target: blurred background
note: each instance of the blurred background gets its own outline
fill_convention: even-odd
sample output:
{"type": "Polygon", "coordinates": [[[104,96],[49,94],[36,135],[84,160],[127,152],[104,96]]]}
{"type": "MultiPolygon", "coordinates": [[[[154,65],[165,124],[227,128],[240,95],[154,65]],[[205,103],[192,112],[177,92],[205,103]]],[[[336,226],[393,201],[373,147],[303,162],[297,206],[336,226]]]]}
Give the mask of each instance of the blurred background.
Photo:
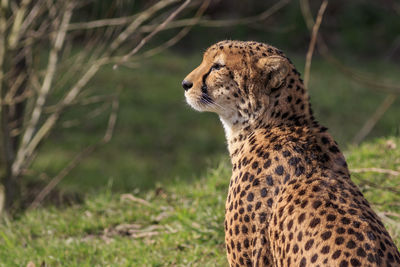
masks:
{"type": "MultiPolygon", "coordinates": [[[[203,51],[215,42],[226,39],[251,40],[268,43],[282,49],[303,74],[312,29],[321,1],[248,1],[232,0],[194,1],[169,1],[97,0],[66,3],[62,1],[37,1],[44,10],[32,15],[35,4],[28,1],[11,1],[2,13],[7,43],[2,67],[8,75],[3,77],[2,99],[10,97],[6,90],[13,91],[11,98],[23,100],[3,104],[1,174],[3,183],[8,183],[7,176],[18,186],[14,196],[21,196],[22,206],[29,206],[36,197],[37,203],[67,204],[81,201],[87,193],[108,190],[115,192],[142,192],[176,180],[191,181],[203,173],[206,168],[215,167],[221,161],[228,161],[224,133],[216,114],[196,113],[185,103],[181,83],[182,79],[201,62],[203,51]],[[13,25],[22,25],[20,33],[13,36],[13,25]],[[17,8],[25,7],[18,23],[17,8]],[[12,37],[18,40],[13,46],[12,37]],[[40,103],[40,95],[46,100],[40,103]],[[33,118],[40,110],[40,116],[33,118]]],[[[400,129],[400,100],[396,97],[400,92],[400,3],[394,0],[367,1],[363,0],[329,2],[323,17],[311,66],[309,88],[312,105],[318,120],[328,128],[343,150],[362,141],[384,136],[398,136],[400,129]]]]}

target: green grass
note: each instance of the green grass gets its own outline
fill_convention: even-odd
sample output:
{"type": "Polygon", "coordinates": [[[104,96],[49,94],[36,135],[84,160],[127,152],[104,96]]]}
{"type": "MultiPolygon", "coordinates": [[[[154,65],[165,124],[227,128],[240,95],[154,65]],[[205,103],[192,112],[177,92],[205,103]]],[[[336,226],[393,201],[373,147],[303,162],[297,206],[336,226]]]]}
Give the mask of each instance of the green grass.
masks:
{"type": "MultiPolygon", "coordinates": [[[[130,195],[142,199],[138,201],[112,191],[111,185],[97,194],[88,194],[83,204],[62,209],[51,207],[26,212],[12,222],[4,218],[0,225],[0,266],[25,266],[30,260],[37,265],[45,263],[49,266],[228,266],[225,258],[223,226],[224,205],[230,174],[230,166],[226,160],[219,160],[220,164],[214,166],[203,175],[189,182],[183,178],[158,184],[156,189],[144,192],[130,191],[130,195]]],[[[365,196],[384,219],[385,223],[398,246],[400,246],[400,193],[400,178],[385,174],[368,172],[353,174],[353,179],[360,187],[365,196]]],[[[366,143],[358,147],[352,147],[346,153],[350,169],[378,167],[400,171],[400,138],[393,137],[366,143]]]]}
{"type": "MultiPolygon", "coordinates": [[[[143,190],[154,188],[158,182],[166,183],[173,177],[190,180],[204,173],[204,169],[209,162],[226,154],[225,140],[223,130],[216,115],[207,113],[196,113],[184,101],[183,90],[180,85],[182,80],[201,60],[201,54],[189,55],[180,55],[169,52],[143,62],[135,69],[118,68],[114,71],[111,67],[101,70],[89,84],[90,94],[110,94],[120,89],[120,107],[114,136],[110,143],[101,147],[92,155],[81,162],[62,182],[58,188],[61,190],[85,193],[98,191],[112,181],[112,191],[123,192],[137,188],[143,190]]],[[[318,120],[328,128],[343,149],[386,95],[371,91],[345,78],[339,71],[316,57],[312,65],[310,89],[311,101],[318,120]]],[[[82,149],[100,139],[104,132],[108,118],[107,112],[93,118],[89,115],[100,108],[101,104],[71,108],[62,118],[63,123],[80,117],[79,125],[69,128],[58,127],[40,149],[28,178],[36,180],[40,177],[45,184],[55,175],[82,149]]],[[[385,78],[394,83],[399,82],[397,66],[384,62],[356,62],[344,56],[350,64],[370,73],[374,73],[379,79],[385,78]]],[[[374,129],[369,138],[399,134],[398,114],[400,114],[400,101],[397,100],[374,129]]],[[[304,65],[304,56],[297,56],[287,52],[301,72],[304,65]]]]}

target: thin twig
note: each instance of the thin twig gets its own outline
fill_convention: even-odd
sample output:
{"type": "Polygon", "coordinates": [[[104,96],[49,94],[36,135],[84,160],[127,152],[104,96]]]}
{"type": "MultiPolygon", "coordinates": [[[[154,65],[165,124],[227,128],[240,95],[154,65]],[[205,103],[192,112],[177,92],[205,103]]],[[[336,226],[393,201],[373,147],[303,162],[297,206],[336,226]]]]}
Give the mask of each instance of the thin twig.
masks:
{"type": "Polygon", "coordinates": [[[121,196],[121,200],[130,200],[130,201],[138,203],[149,207],[152,206],[149,202],[143,199],[136,197],[131,194],[122,194],[121,196]]]}
{"type": "MultiPolygon", "coordinates": [[[[3,83],[5,73],[4,68],[5,57],[6,49],[6,38],[5,40],[6,35],[7,25],[6,18],[7,2],[1,0],[0,5],[0,99],[2,99],[4,94],[3,91],[3,87],[4,81],[3,83]]],[[[2,110],[2,105],[0,105],[0,113],[2,110]]]]}
{"type": "Polygon", "coordinates": [[[373,172],[378,173],[389,174],[393,176],[399,176],[400,174],[400,172],[398,171],[393,170],[389,169],[377,168],[374,167],[370,168],[363,168],[351,169],[351,172],[356,173],[373,172]]]}
{"type": "Polygon", "coordinates": [[[310,70],[312,57],[316,42],[319,28],[322,21],[323,15],[326,9],[328,2],[328,0],[324,0],[321,5],[319,9],[316,21],[312,28],[312,32],[311,39],[306,57],[305,69],[304,74],[304,84],[305,88],[308,88],[309,79],[310,75],[310,70]]]}
{"type": "Polygon", "coordinates": [[[300,0],[300,9],[302,13],[304,19],[306,23],[306,25],[309,31],[313,31],[312,30],[314,24],[314,20],[310,9],[309,1],[307,0],[300,0]]]}
{"type": "Polygon", "coordinates": [[[117,112],[119,104],[117,96],[112,103],[112,108],[107,127],[105,133],[104,137],[98,142],[94,144],[89,146],[75,156],[75,158],[62,170],[48,183],[36,197],[29,207],[28,209],[34,209],[38,207],[43,200],[61,181],[63,179],[85,158],[94,152],[99,146],[107,143],[111,140],[114,130],[116,122],[117,116],[117,112]]]}
{"type": "Polygon", "coordinates": [[[181,30],[172,38],[165,42],[159,46],[152,49],[148,50],[142,54],[142,57],[150,57],[161,52],[177,43],[179,41],[191,30],[193,26],[197,24],[203,14],[208,7],[211,1],[212,0],[205,0],[201,6],[199,8],[192,20],[195,24],[192,24],[185,27],[181,30]]]}
{"type": "Polygon", "coordinates": [[[400,85],[395,84],[391,84],[375,78],[369,78],[374,75],[359,72],[349,67],[344,64],[331,53],[329,48],[322,38],[318,37],[318,52],[329,62],[345,75],[351,79],[364,85],[376,91],[385,92],[393,94],[400,94],[400,85]]]}
{"type": "Polygon", "coordinates": [[[86,22],[75,23],[71,23],[68,27],[68,31],[81,30],[85,30],[98,28],[103,27],[118,26],[125,25],[132,22],[133,20],[137,18],[137,14],[132,16],[122,17],[117,18],[105,19],[98,20],[86,22]]]}
{"type": "Polygon", "coordinates": [[[153,15],[160,10],[178,1],[176,0],[165,0],[159,2],[152,6],[147,10],[143,12],[122,32],[118,35],[118,36],[110,45],[108,53],[110,54],[114,52],[132,33],[136,31],[136,30],[143,22],[147,20],[153,15]]]}
{"type": "MultiPolygon", "coordinates": [[[[317,41],[318,45],[317,47],[318,51],[324,58],[338,69],[344,74],[348,77],[370,88],[375,90],[380,89],[385,92],[396,94],[400,94],[400,86],[397,84],[392,84],[378,80],[379,79],[369,78],[373,75],[358,72],[348,67],[335,57],[334,57],[329,48],[321,36],[318,36],[317,41]]],[[[311,26],[314,25],[313,19],[311,13],[308,0],[301,0],[300,3],[301,10],[305,21],[308,28],[311,32],[311,26]]]]}
{"type": "MultiPolygon", "coordinates": [[[[185,27],[172,38],[166,42],[159,46],[149,50],[137,57],[133,57],[130,59],[138,60],[149,57],[161,52],[171,46],[175,44],[184,37],[191,28],[195,25],[206,27],[227,27],[231,26],[242,25],[259,22],[268,18],[277,12],[290,2],[289,0],[281,0],[260,14],[255,16],[240,19],[226,20],[205,20],[199,19],[209,4],[204,1],[202,6],[194,17],[189,19],[185,19],[174,21],[172,21],[161,30],[165,30],[180,27],[185,27]]],[[[144,25],[139,30],[143,32],[150,32],[154,30],[158,25],[144,25]]],[[[116,67],[120,64],[125,66],[127,62],[123,62],[122,57],[115,57],[111,60],[117,64],[113,67],[116,67]]]]}
{"type": "Polygon", "coordinates": [[[367,185],[373,187],[371,188],[379,189],[390,192],[397,194],[400,194],[400,188],[391,186],[383,186],[378,184],[374,182],[369,181],[364,179],[361,179],[360,184],[362,184],[367,185]]]}
{"type": "Polygon", "coordinates": [[[192,0],[187,0],[172,13],[160,24],[149,34],[144,38],[143,38],[137,46],[128,53],[122,57],[122,62],[126,62],[130,57],[138,52],[150,39],[160,31],[180,13],[191,1],[192,0]]]}
{"type": "Polygon", "coordinates": [[[396,95],[390,94],[385,97],[385,98],[375,111],[373,115],[365,122],[363,126],[359,131],[354,137],[353,139],[353,143],[357,145],[363,140],[364,140],[366,136],[370,133],[376,124],[382,117],[385,113],[392,105],[395,101],[397,97],[396,95]]]}
{"type": "Polygon", "coordinates": [[[71,170],[72,170],[81,162],[83,158],[85,158],[93,152],[97,146],[97,144],[90,146],[86,148],[77,155],[75,157],[72,161],[53,178],[41,191],[35,198],[34,200],[29,207],[28,210],[34,209],[38,207],[43,200],[67,174],[69,174],[71,170]]]}
{"type": "Polygon", "coordinates": [[[54,42],[54,45],[50,52],[48,64],[46,74],[41,88],[38,95],[35,106],[32,112],[32,115],[27,128],[24,133],[21,143],[20,147],[17,153],[16,159],[12,167],[13,175],[17,176],[20,172],[25,159],[28,155],[26,150],[31,140],[35,130],[38,122],[42,113],[43,106],[49,93],[54,76],[58,60],[58,53],[63,46],[67,27],[72,16],[73,6],[72,4],[68,4],[63,16],[63,18],[54,42]]]}

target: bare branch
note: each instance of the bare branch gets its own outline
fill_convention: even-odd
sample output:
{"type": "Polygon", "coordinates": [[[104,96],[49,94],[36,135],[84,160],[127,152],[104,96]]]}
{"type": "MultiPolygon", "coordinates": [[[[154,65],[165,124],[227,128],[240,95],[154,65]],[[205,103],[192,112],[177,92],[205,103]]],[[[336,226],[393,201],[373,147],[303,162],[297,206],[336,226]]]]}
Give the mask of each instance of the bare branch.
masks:
{"type": "Polygon", "coordinates": [[[116,39],[111,43],[110,47],[109,54],[113,53],[138,27],[145,21],[149,19],[153,14],[169,5],[173,4],[174,3],[178,1],[176,0],[165,0],[159,2],[152,6],[147,10],[141,13],[116,39]]]}
{"type": "Polygon", "coordinates": [[[191,2],[191,0],[187,0],[177,9],[162,23],[155,28],[151,33],[141,40],[141,42],[132,50],[127,54],[122,57],[122,62],[124,62],[128,60],[128,58],[137,53],[149,40],[161,30],[171,21],[191,2]]]}
{"type": "Polygon", "coordinates": [[[72,16],[73,4],[67,4],[59,30],[55,38],[54,45],[50,52],[48,64],[46,74],[41,88],[38,95],[35,106],[33,110],[32,115],[27,128],[23,136],[21,145],[17,153],[16,159],[12,167],[13,174],[16,175],[21,171],[21,167],[25,158],[30,155],[26,155],[27,151],[26,150],[32,138],[33,133],[41,115],[43,106],[50,89],[54,76],[58,59],[58,54],[64,42],[67,26],[72,16]]]}
{"type": "Polygon", "coordinates": [[[138,17],[137,13],[136,15],[124,17],[115,18],[98,20],[86,22],[77,23],[73,23],[68,26],[68,31],[81,30],[85,30],[103,27],[118,26],[125,25],[132,22],[134,20],[138,17]]]}
{"type": "Polygon", "coordinates": [[[145,52],[142,55],[142,57],[149,57],[153,56],[158,53],[159,53],[175,44],[184,37],[199,20],[209,5],[211,1],[212,0],[205,0],[196,13],[192,20],[195,23],[185,27],[180,31],[172,38],[165,42],[161,45],[145,52]]]}
{"type": "Polygon", "coordinates": [[[305,88],[308,88],[309,79],[310,75],[310,70],[312,57],[316,42],[319,28],[322,21],[323,15],[326,9],[328,2],[328,0],[324,0],[322,3],[318,12],[317,18],[315,23],[312,28],[312,33],[308,51],[306,57],[305,69],[304,74],[304,84],[305,88]]]}
{"type": "Polygon", "coordinates": [[[329,62],[333,65],[345,75],[351,79],[377,91],[385,92],[393,94],[400,94],[400,85],[394,84],[390,84],[386,82],[373,78],[369,78],[374,75],[365,73],[361,73],[354,70],[348,67],[344,64],[331,53],[329,48],[322,38],[318,38],[318,50],[321,55],[329,62]]]}
{"type": "Polygon", "coordinates": [[[120,198],[122,199],[120,200],[129,200],[133,202],[137,202],[137,203],[150,207],[152,206],[149,202],[143,199],[136,197],[131,194],[122,194],[120,198]]]}
{"type": "Polygon", "coordinates": [[[388,174],[394,176],[399,176],[400,174],[400,172],[395,170],[387,169],[378,168],[372,167],[374,168],[367,168],[351,169],[351,172],[356,173],[372,172],[379,173],[388,174]]]}
{"type": "Polygon", "coordinates": [[[10,48],[10,49],[14,49],[17,44],[20,37],[21,29],[21,25],[23,22],[24,17],[28,6],[30,4],[31,0],[22,0],[20,7],[17,10],[15,17],[13,21],[13,25],[11,31],[9,35],[8,44],[10,48]]]}
{"type": "Polygon", "coordinates": [[[373,115],[365,122],[363,126],[355,136],[354,135],[353,142],[354,144],[358,144],[369,134],[376,124],[381,118],[389,108],[390,108],[397,98],[397,96],[389,93],[375,111],[373,115]]]}
{"type": "Polygon", "coordinates": [[[113,135],[117,118],[117,113],[119,106],[119,102],[117,97],[115,97],[112,103],[111,112],[109,119],[107,128],[104,136],[102,142],[104,143],[108,143],[111,139],[113,135]]]}
{"type": "Polygon", "coordinates": [[[112,103],[112,108],[107,126],[104,137],[98,142],[85,148],[84,150],[77,154],[73,160],[62,170],[48,183],[36,197],[29,207],[28,209],[33,209],[37,208],[46,196],[75,168],[83,159],[87,157],[95,151],[100,145],[108,143],[111,139],[113,134],[116,122],[119,103],[117,96],[112,103]]]}
{"type": "MultiPolygon", "coordinates": [[[[7,28],[6,16],[4,15],[6,14],[7,2],[2,0],[0,3],[0,99],[2,99],[3,95],[3,81],[5,72],[4,69],[4,62],[5,58],[6,44],[5,35],[7,28]]],[[[2,105],[0,105],[0,113],[2,109],[2,105]]]]}
{"type": "Polygon", "coordinates": [[[312,31],[312,29],[314,25],[314,21],[310,8],[309,1],[307,0],[300,0],[300,8],[304,19],[306,23],[306,25],[309,31],[312,31]]]}
{"type": "MultiPolygon", "coordinates": [[[[192,26],[197,25],[205,27],[225,27],[255,23],[267,19],[281,9],[291,1],[289,0],[281,0],[260,14],[255,16],[247,17],[239,19],[221,20],[212,20],[202,19],[197,21],[193,18],[174,21],[168,24],[163,30],[166,30],[188,26],[192,26]]],[[[150,32],[154,30],[158,25],[148,25],[140,27],[140,32],[150,32]]]]}

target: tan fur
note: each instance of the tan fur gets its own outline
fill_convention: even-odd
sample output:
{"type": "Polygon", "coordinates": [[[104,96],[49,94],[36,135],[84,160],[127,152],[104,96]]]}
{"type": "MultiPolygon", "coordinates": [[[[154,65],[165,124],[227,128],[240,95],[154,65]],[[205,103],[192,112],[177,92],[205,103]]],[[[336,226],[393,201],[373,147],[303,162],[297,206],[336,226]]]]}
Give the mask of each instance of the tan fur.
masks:
{"type": "Polygon", "coordinates": [[[345,160],[336,143],[326,130],[315,121],[308,100],[308,96],[298,72],[290,61],[282,52],[271,46],[255,42],[224,41],[211,46],[204,55],[202,63],[186,77],[185,81],[194,84],[184,93],[188,102],[196,110],[216,112],[224,125],[233,168],[226,205],[225,227],[225,237],[229,266],[400,266],[400,254],[382,223],[351,179],[345,160]]]}

